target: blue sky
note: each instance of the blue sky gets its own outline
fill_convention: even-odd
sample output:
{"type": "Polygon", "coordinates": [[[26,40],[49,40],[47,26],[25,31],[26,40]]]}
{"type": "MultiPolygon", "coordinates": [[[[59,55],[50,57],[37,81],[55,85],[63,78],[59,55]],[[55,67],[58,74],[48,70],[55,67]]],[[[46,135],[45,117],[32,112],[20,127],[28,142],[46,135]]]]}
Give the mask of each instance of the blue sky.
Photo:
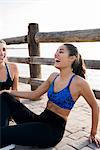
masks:
{"type": "Polygon", "coordinates": [[[100,0],[0,0],[0,38],[10,37],[14,36],[18,36],[22,35],[27,34],[27,29],[28,23],[33,22],[39,23],[40,32],[41,31],[56,31],[73,30],[80,29],[99,28],[100,26],[100,7],[99,9],[100,4],[100,0]]]}

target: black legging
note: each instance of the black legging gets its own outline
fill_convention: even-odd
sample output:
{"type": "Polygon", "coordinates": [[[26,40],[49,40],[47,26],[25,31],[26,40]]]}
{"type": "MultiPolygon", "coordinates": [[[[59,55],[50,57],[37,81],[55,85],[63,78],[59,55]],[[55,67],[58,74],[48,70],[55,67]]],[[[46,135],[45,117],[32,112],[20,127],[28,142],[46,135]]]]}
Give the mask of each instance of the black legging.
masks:
{"type": "Polygon", "coordinates": [[[46,148],[55,146],[62,138],[64,133],[65,125],[66,123],[64,119],[51,111],[47,109],[46,109],[39,115],[36,114],[31,111],[26,107],[18,100],[13,96],[12,95],[5,92],[0,95],[0,129],[1,133],[0,137],[1,141],[0,145],[1,147],[5,146],[9,144],[13,144],[22,145],[33,146],[41,148],[46,148]],[[9,126],[9,120],[11,117],[13,118],[17,125],[11,126],[9,126]]]}

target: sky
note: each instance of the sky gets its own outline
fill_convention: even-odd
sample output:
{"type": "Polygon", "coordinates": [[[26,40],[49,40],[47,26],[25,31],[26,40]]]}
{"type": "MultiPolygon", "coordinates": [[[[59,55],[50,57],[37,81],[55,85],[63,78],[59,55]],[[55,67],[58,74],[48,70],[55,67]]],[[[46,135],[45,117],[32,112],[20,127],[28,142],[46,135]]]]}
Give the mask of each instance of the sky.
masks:
{"type": "Polygon", "coordinates": [[[11,37],[26,35],[28,30],[27,28],[29,23],[38,23],[39,25],[39,30],[43,32],[54,31],[59,31],[76,30],[85,29],[100,28],[100,0],[0,0],[0,38],[4,38],[11,37]]]}
{"type": "MultiPolygon", "coordinates": [[[[26,35],[28,31],[28,24],[31,23],[38,23],[39,25],[39,31],[43,32],[58,31],[76,30],[87,29],[91,29],[100,28],[100,0],[0,0],[0,39],[12,37],[21,36],[26,35]]],[[[100,53],[99,49],[100,45],[100,42],[95,43],[91,42],[93,43],[75,43],[75,46],[78,46],[83,57],[83,58],[92,59],[99,59],[100,61],[100,53]]],[[[47,57],[53,57],[54,53],[54,51],[58,46],[59,45],[48,43],[44,45],[41,45],[41,49],[43,49],[44,50],[40,52],[42,57],[48,56],[47,57]],[[50,52],[49,56],[48,55],[48,51],[50,52]]],[[[20,56],[25,56],[25,54],[23,54],[23,51],[17,51],[17,55],[20,56]]],[[[93,86],[95,82],[94,76],[92,79],[90,77],[90,81],[93,81],[93,86]]],[[[98,76],[99,78],[95,79],[99,80],[100,77],[100,73],[99,74],[95,74],[96,77],[98,76]]],[[[8,56],[15,53],[9,51],[8,56]]],[[[92,77],[92,73],[88,76],[92,77]]],[[[48,70],[47,68],[47,72],[48,74],[48,70]]],[[[24,74],[22,71],[22,75],[24,74]]],[[[96,86],[97,88],[97,84],[96,82],[96,86]]],[[[100,84],[99,87],[100,89],[100,84]]]]}

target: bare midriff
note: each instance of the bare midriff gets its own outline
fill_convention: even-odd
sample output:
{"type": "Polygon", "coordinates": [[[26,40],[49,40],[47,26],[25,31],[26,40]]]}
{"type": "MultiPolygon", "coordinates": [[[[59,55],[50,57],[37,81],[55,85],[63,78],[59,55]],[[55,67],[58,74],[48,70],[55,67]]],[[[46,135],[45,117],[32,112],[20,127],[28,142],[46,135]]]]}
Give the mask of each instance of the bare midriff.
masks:
{"type": "Polygon", "coordinates": [[[48,109],[53,112],[60,116],[66,121],[67,121],[67,118],[70,112],[70,110],[66,109],[64,109],[58,106],[52,102],[50,101],[48,101],[47,105],[47,109],[48,109]]]}

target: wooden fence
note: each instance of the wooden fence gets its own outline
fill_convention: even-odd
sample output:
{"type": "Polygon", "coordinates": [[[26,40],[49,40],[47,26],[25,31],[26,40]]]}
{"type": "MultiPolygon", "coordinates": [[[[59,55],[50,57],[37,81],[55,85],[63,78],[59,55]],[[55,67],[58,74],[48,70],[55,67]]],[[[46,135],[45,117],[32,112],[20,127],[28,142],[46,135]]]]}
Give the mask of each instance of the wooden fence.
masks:
{"type": "MultiPolygon", "coordinates": [[[[20,77],[20,82],[28,84],[31,84],[31,89],[33,90],[43,82],[44,81],[40,79],[41,77],[41,65],[53,65],[54,63],[54,59],[52,58],[41,58],[40,56],[40,52],[39,43],[56,42],[93,42],[100,41],[100,29],[79,30],[73,31],[54,32],[39,32],[39,28],[38,24],[34,23],[30,23],[28,27],[28,35],[24,35],[24,36],[10,38],[4,39],[6,41],[7,45],[14,44],[19,44],[28,43],[29,57],[22,58],[14,57],[9,57],[8,60],[12,62],[29,64],[30,68],[30,78],[24,78],[20,77]]],[[[89,69],[100,69],[100,60],[85,60],[85,62],[88,70],[89,69]]],[[[98,90],[93,89],[94,92],[96,96],[96,98],[100,99],[100,91],[98,90]]]]}

